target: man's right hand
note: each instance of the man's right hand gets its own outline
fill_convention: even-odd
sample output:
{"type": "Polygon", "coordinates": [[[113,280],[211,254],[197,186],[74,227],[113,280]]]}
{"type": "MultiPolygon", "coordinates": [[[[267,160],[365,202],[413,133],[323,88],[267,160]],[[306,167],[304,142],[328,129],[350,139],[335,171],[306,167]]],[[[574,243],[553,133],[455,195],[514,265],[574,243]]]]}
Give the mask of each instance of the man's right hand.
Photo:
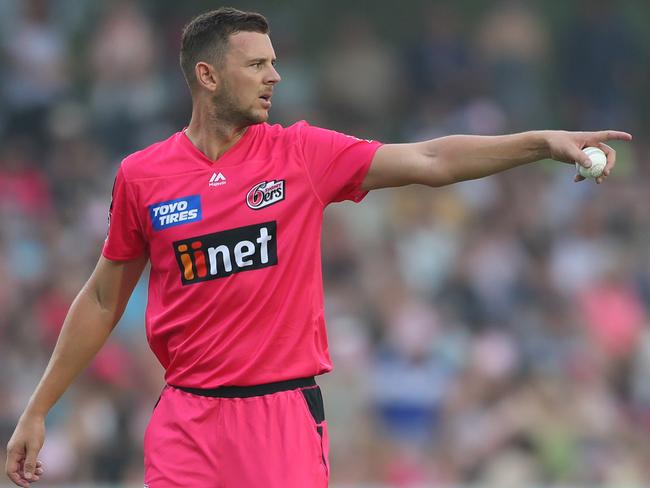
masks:
{"type": "Polygon", "coordinates": [[[21,418],[7,447],[8,451],[6,466],[6,474],[16,485],[27,488],[31,482],[38,481],[43,472],[43,468],[36,458],[43,445],[45,436],[45,416],[75,378],[87,365],[105,342],[122,314],[130,296],[147,262],[147,255],[128,261],[110,261],[102,256],[89,280],[74,300],[67,315],[48,365],[21,418]]]}
{"type": "Polygon", "coordinates": [[[44,471],[41,462],[37,460],[37,456],[43,445],[45,437],[45,421],[44,417],[23,415],[19,421],[7,447],[6,473],[10,480],[17,485],[23,487],[28,488],[31,483],[39,480],[44,471]]]}

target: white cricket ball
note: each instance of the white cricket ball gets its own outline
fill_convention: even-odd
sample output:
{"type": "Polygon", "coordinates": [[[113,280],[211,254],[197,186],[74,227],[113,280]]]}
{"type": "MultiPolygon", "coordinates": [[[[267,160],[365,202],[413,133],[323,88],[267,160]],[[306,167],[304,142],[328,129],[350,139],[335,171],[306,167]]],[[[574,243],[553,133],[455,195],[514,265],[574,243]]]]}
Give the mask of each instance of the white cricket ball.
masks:
{"type": "Polygon", "coordinates": [[[576,169],[580,175],[586,178],[596,178],[602,175],[602,174],[607,162],[607,156],[602,150],[596,147],[587,147],[582,150],[590,159],[593,164],[588,169],[576,162],[576,169]]]}

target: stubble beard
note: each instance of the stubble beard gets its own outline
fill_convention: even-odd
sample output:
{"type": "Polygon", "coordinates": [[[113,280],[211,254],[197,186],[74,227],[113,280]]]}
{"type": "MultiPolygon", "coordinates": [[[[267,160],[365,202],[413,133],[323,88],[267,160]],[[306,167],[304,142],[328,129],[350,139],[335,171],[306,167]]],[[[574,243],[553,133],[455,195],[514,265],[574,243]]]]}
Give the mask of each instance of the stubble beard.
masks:
{"type": "Polygon", "coordinates": [[[268,117],[266,114],[257,114],[251,109],[244,109],[237,101],[232,91],[228,85],[224,83],[220,91],[212,97],[212,117],[215,122],[237,127],[245,127],[265,122],[268,117]]]}

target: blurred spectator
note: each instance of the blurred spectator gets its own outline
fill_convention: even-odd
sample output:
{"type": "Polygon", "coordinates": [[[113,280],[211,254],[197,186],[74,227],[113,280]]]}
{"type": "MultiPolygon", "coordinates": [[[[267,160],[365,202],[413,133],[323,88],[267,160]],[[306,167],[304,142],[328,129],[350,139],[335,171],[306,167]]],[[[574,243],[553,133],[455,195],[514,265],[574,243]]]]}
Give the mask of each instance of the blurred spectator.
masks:
{"type": "Polygon", "coordinates": [[[415,93],[427,93],[434,99],[446,98],[455,104],[462,101],[467,93],[472,91],[476,81],[472,76],[476,65],[472,57],[463,23],[465,19],[456,5],[449,3],[436,3],[429,7],[418,20],[423,23],[422,31],[409,48],[406,69],[410,72],[412,87],[415,93]]]}
{"type": "Polygon", "coordinates": [[[505,110],[515,129],[521,130],[543,126],[548,119],[546,93],[543,84],[546,78],[544,70],[547,66],[547,52],[549,47],[548,32],[539,14],[529,0],[506,0],[492,6],[478,28],[476,46],[488,80],[490,92],[494,94],[497,101],[505,110]]]}
{"type": "Polygon", "coordinates": [[[48,110],[53,102],[66,91],[70,82],[70,75],[67,58],[68,54],[65,35],[52,23],[50,15],[50,3],[46,0],[28,0],[20,3],[20,10],[13,22],[7,25],[7,29],[0,38],[1,47],[7,58],[7,68],[4,76],[3,101],[8,111],[7,129],[13,134],[28,134],[38,140],[45,140],[45,122],[48,110]]]}
{"type": "Polygon", "coordinates": [[[644,305],[636,291],[628,280],[629,272],[620,268],[620,263],[614,262],[608,262],[610,268],[607,274],[599,281],[589,284],[581,291],[578,303],[590,337],[594,346],[610,357],[624,359],[634,353],[639,342],[641,332],[647,321],[644,305]]]}
{"type": "Polygon", "coordinates": [[[629,18],[623,15],[619,6],[607,0],[578,0],[572,4],[576,16],[563,24],[565,30],[558,40],[557,52],[560,65],[557,73],[561,80],[566,103],[564,113],[572,127],[595,129],[607,126],[618,126],[635,127],[639,116],[633,110],[636,83],[645,79],[639,59],[642,55],[642,45],[629,18]]]}
{"type": "Polygon", "coordinates": [[[36,219],[47,217],[52,210],[52,200],[49,187],[49,183],[44,173],[37,165],[34,155],[34,150],[28,138],[24,136],[9,141],[0,148],[0,213],[8,220],[28,218],[36,219]]]}
{"type": "Polygon", "coordinates": [[[396,97],[402,82],[396,52],[375,33],[372,25],[366,17],[354,14],[345,14],[336,25],[336,31],[333,35],[334,42],[326,53],[321,69],[322,75],[321,81],[325,108],[330,114],[336,114],[337,129],[361,136],[372,134],[377,138],[382,135],[391,127],[389,115],[395,109],[396,97]]]}
{"type": "Polygon", "coordinates": [[[168,128],[160,118],[164,113],[167,97],[163,80],[158,73],[160,53],[157,48],[154,29],[151,19],[144,15],[138,3],[130,0],[121,0],[110,4],[94,34],[88,67],[93,70],[91,97],[93,116],[99,132],[105,139],[106,144],[113,149],[113,154],[124,155],[130,147],[146,145],[146,141],[164,136],[168,128]]]}

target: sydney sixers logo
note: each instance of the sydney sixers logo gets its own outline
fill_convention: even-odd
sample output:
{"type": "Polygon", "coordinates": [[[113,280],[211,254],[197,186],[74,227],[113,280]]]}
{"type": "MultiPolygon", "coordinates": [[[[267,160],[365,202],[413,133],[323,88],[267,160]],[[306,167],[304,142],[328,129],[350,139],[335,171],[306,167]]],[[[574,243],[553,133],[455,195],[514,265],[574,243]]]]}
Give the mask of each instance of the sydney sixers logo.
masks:
{"type": "Polygon", "coordinates": [[[248,193],[246,197],[246,204],[252,209],[257,210],[281,201],[285,198],[284,188],[285,180],[272,180],[262,182],[254,186],[248,193]]]}

